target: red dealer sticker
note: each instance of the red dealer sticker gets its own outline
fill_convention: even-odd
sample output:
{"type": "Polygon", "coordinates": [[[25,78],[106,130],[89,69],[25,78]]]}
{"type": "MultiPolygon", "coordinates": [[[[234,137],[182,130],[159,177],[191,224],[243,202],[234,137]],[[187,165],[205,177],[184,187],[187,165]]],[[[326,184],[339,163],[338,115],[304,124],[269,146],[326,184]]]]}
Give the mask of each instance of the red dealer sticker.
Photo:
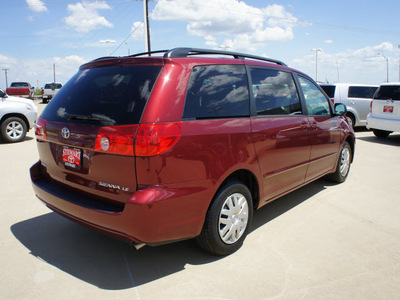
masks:
{"type": "Polygon", "coordinates": [[[81,168],[81,156],[82,151],[80,149],[67,147],[68,146],[63,146],[62,162],[67,166],[69,167],[76,168],[81,168]]]}
{"type": "Polygon", "coordinates": [[[383,112],[388,112],[393,113],[393,106],[384,106],[383,108],[383,112]]]}

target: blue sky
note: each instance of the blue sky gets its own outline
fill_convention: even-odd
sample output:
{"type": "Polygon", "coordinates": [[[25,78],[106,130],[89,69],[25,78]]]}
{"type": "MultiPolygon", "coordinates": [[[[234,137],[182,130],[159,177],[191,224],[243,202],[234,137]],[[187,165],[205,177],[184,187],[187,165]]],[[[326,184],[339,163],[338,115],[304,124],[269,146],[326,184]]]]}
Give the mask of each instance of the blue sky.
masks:
{"type": "MultiPolygon", "coordinates": [[[[389,81],[399,81],[400,39],[400,19],[398,15],[400,2],[394,1],[347,0],[325,1],[289,0],[285,1],[185,0],[153,0],[149,4],[152,50],[173,48],[180,46],[203,48],[217,48],[226,47],[230,50],[268,56],[282,61],[316,78],[316,54],[311,49],[322,49],[318,54],[318,81],[376,84],[386,81],[386,60],[389,67],[389,81]]],[[[2,43],[0,49],[0,68],[8,69],[8,81],[28,81],[34,86],[53,81],[53,64],[55,64],[57,81],[64,83],[75,73],[80,65],[95,58],[107,55],[106,44],[99,41],[107,39],[116,41],[109,44],[109,54],[120,56],[144,51],[143,24],[143,10],[142,1],[117,0],[100,1],[46,0],[0,0],[0,36],[2,43]]],[[[0,88],[6,87],[4,70],[0,71],[0,88]]]]}

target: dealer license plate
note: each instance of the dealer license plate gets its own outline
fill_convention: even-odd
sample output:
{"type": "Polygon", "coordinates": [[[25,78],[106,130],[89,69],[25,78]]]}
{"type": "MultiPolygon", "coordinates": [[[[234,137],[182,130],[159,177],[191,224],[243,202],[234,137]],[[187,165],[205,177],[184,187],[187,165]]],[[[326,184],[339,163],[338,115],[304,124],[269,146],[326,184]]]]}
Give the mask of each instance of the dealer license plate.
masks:
{"type": "Polygon", "coordinates": [[[383,108],[383,112],[393,113],[393,106],[384,106],[383,108]]]}
{"type": "Polygon", "coordinates": [[[82,149],[74,148],[63,146],[62,159],[63,164],[66,166],[78,169],[81,168],[82,149]]]}

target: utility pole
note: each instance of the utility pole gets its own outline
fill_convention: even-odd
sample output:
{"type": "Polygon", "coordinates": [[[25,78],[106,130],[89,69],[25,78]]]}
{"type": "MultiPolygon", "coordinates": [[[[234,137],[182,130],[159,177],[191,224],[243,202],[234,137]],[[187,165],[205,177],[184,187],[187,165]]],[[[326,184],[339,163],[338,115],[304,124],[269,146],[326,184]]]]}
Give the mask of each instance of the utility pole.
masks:
{"type": "MultiPolygon", "coordinates": [[[[148,11],[148,0],[143,0],[143,5],[144,21],[144,25],[145,29],[144,32],[145,48],[145,52],[151,52],[150,32],[149,20],[148,11]]],[[[150,57],[150,54],[149,55],[150,57]]]]}
{"type": "Polygon", "coordinates": [[[8,87],[8,75],[7,77],[8,71],[10,69],[6,68],[1,69],[5,71],[6,86],[7,89],[8,87]]]}
{"type": "Polygon", "coordinates": [[[56,80],[56,74],[55,67],[55,63],[53,63],[53,69],[54,81],[53,81],[55,84],[56,80]]]}
{"type": "Polygon", "coordinates": [[[312,49],[311,50],[311,51],[315,51],[316,57],[316,78],[315,80],[317,83],[318,79],[318,52],[320,52],[323,50],[319,48],[314,48],[312,49]]]}
{"type": "Polygon", "coordinates": [[[388,57],[387,57],[381,53],[378,53],[378,55],[383,56],[381,57],[385,58],[386,62],[386,82],[389,82],[389,70],[388,57]]]}

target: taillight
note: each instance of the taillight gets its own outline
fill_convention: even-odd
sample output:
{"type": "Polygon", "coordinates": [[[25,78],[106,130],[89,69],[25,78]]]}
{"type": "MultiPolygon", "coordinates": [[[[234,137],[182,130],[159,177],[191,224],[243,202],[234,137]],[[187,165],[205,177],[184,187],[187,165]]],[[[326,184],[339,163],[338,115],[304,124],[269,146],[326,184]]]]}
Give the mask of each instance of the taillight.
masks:
{"type": "Polygon", "coordinates": [[[44,89],[42,89],[42,96],[44,93],[44,89]]]}
{"type": "Polygon", "coordinates": [[[42,140],[47,140],[47,136],[46,127],[47,122],[44,118],[40,117],[39,117],[36,123],[36,127],[35,132],[36,138],[42,140]]]}
{"type": "Polygon", "coordinates": [[[330,98],[330,101],[333,103],[331,104],[335,104],[334,99],[335,98],[330,98]]]}
{"type": "Polygon", "coordinates": [[[373,101],[371,99],[370,106],[370,112],[372,112],[373,101]]]}
{"type": "Polygon", "coordinates": [[[135,144],[135,156],[153,156],[158,155],[167,151],[180,139],[181,133],[182,122],[171,122],[169,123],[163,123],[141,124],[136,135],[135,144]]]}
{"type": "Polygon", "coordinates": [[[121,155],[125,155],[134,156],[134,137],[137,129],[137,125],[123,125],[121,126],[111,126],[101,127],[98,132],[95,147],[95,151],[116,154],[121,155]]]}

